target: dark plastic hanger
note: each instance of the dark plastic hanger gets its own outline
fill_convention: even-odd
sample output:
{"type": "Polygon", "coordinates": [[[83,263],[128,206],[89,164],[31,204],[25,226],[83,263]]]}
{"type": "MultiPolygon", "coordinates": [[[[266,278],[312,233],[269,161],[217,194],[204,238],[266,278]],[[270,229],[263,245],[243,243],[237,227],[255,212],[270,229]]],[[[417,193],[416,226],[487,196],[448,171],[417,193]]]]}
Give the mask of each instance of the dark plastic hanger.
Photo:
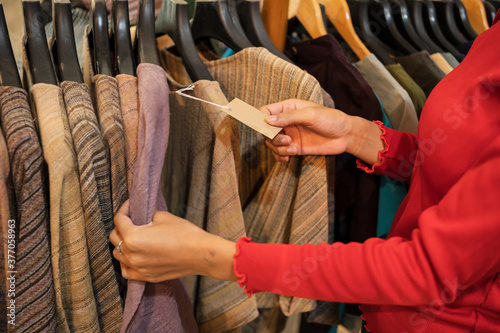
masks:
{"type": "Polygon", "coordinates": [[[423,15],[423,1],[416,1],[410,0],[408,3],[410,10],[413,25],[420,38],[422,39],[429,48],[428,50],[430,54],[437,53],[444,53],[443,49],[434,42],[429,35],[426,29],[426,26],[423,15]]]}
{"type": "Polygon", "coordinates": [[[155,0],[139,0],[139,11],[137,21],[136,37],[134,44],[134,49],[136,57],[138,63],[151,63],[159,66],[160,64],[156,43],[155,26],[155,0]]]}
{"type": "Polygon", "coordinates": [[[22,85],[13,51],[6,23],[6,21],[3,9],[3,5],[0,3],[0,71],[0,85],[5,86],[10,86],[15,87],[22,88],[22,85]]]}
{"type": "Polygon", "coordinates": [[[459,52],[446,38],[443,34],[439,26],[438,21],[436,14],[435,8],[431,0],[411,0],[417,2],[422,2],[422,6],[420,7],[423,12],[424,24],[426,27],[428,33],[431,37],[444,51],[452,54],[459,61],[463,60],[464,55],[459,52]]]}
{"type": "Polygon", "coordinates": [[[43,83],[57,85],[57,80],[49,50],[48,48],[44,25],[43,17],[41,14],[41,8],[39,0],[24,0],[22,4],[25,26],[25,36],[23,42],[25,46],[31,74],[34,84],[39,83],[43,83]]]}
{"type": "Polygon", "coordinates": [[[416,48],[407,41],[400,33],[395,23],[390,4],[387,0],[373,0],[369,2],[369,8],[370,18],[380,23],[381,32],[380,37],[384,42],[399,51],[404,55],[412,54],[418,52],[416,48]]]}
{"type": "Polygon", "coordinates": [[[128,0],[113,0],[112,7],[112,38],[114,41],[113,48],[114,46],[114,57],[115,69],[117,74],[126,74],[134,76],[136,75],[136,68],[131,39],[128,3],[128,0]]]}
{"type": "Polygon", "coordinates": [[[494,7],[496,11],[497,13],[499,9],[500,11],[500,0],[489,0],[488,2],[492,4],[494,7]]]}
{"type": "Polygon", "coordinates": [[[240,34],[246,37],[251,44],[255,46],[248,38],[244,29],[240,21],[237,8],[239,0],[221,0],[225,2],[226,2],[226,4],[228,9],[229,15],[234,25],[240,34]]]}
{"type": "Polygon", "coordinates": [[[475,39],[478,35],[472,27],[468,18],[467,12],[465,6],[461,0],[452,0],[454,4],[454,9],[455,19],[459,28],[464,36],[469,40],[475,39]]]}
{"type": "Polygon", "coordinates": [[[273,43],[269,37],[264,26],[261,15],[260,10],[259,0],[244,0],[239,2],[237,10],[238,12],[239,18],[247,37],[254,45],[263,47],[275,55],[287,61],[291,62],[273,43]]]}
{"type": "Polygon", "coordinates": [[[438,18],[438,23],[443,33],[450,42],[454,45],[465,43],[468,41],[463,35],[460,31],[455,20],[454,11],[454,5],[452,0],[432,0],[436,11],[436,15],[439,19],[438,18]]]}
{"type": "Polygon", "coordinates": [[[159,35],[165,33],[171,37],[175,44],[175,46],[183,61],[189,76],[193,82],[203,79],[213,81],[213,79],[200,57],[195,46],[191,33],[189,23],[188,2],[181,0],[163,0],[161,11],[156,21],[156,31],[159,35]]]}
{"type": "Polygon", "coordinates": [[[90,47],[93,52],[94,70],[96,74],[102,74],[110,76],[114,76],[114,68],[111,56],[109,41],[108,22],[106,4],[104,0],[91,0],[91,20],[92,24],[89,33],[89,39],[90,47]]]}
{"type": "Polygon", "coordinates": [[[494,18],[496,15],[497,10],[493,4],[490,1],[482,0],[483,3],[486,11],[487,20],[490,27],[492,23],[494,18]]]}
{"type": "Polygon", "coordinates": [[[72,18],[71,5],[69,0],[53,0],[53,36],[50,47],[51,48],[57,75],[60,82],[69,81],[83,83],[83,78],[78,59],[75,42],[72,18]]]}
{"type": "Polygon", "coordinates": [[[362,40],[364,45],[385,65],[396,64],[395,60],[391,57],[389,52],[393,53],[390,48],[381,41],[371,30],[371,25],[368,8],[368,0],[346,0],[349,7],[354,28],[358,31],[359,38],[362,40]]]}
{"type": "Polygon", "coordinates": [[[241,33],[235,25],[230,15],[227,3],[223,0],[197,0],[195,3],[195,9],[191,29],[194,41],[197,43],[204,39],[213,38],[224,43],[227,46],[236,52],[248,47],[253,47],[253,45],[244,34],[241,33]]]}
{"type": "Polygon", "coordinates": [[[424,42],[417,33],[414,27],[410,17],[410,11],[407,4],[406,0],[390,0],[392,10],[396,25],[403,36],[418,50],[426,50],[430,52],[431,47],[424,42]]]}

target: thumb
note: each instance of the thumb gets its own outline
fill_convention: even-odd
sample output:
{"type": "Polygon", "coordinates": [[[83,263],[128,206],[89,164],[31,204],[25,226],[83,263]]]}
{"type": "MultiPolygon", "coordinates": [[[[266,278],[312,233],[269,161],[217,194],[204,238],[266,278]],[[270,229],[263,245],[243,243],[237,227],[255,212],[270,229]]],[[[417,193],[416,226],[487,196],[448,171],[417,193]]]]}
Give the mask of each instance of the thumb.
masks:
{"type": "Polygon", "coordinates": [[[312,120],[313,116],[310,111],[311,111],[309,107],[307,108],[297,110],[287,111],[274,115],[267,116],[265,119],[267,123],[274,126],[283,127],[291,126],[296,125],[303,125],[307,126],[312,124],[312,120]]]}

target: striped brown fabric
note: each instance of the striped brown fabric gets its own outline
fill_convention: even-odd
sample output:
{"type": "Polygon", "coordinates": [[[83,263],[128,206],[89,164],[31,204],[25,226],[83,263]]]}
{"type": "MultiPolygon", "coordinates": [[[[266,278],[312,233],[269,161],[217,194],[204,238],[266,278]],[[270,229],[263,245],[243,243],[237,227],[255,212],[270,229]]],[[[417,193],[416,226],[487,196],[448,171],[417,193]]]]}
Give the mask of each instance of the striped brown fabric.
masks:
{"type": "Polygon", "coordinates": [[[56,302],[57,332],[100,332],[96,303],[93,291],[88,254],[87,238],[85,232],[85,222],[81,198],[77,162],[61,89],[56,86],[45,84],[35,84],[31,90],[36,106],[44,157],[48,165],[50,193],[50,230],[52,265],[56,302]]]}
{"type": "MultiPolygon", "coordinates": [[[[292,157],[288,163],[275,163],[270,150],[266,148],[264,137],[244,125],[239,124],[240,144],[239,192],[244,209],[244,216],[247,234],[256,242],[273,243],[317,244],[328,240],[329,207],[326,163],[323,156],[292,157]]],[[[230,100],[236,97],[258,108],[264,105],[281,101],[290,98],[297,98],[333,106],[333,101],[321,88],[317,80],[296,66],[276,57],[263,48],[247,48],[228,58],[204,62],[214,79],[219,83],[224,94],[230,100]]],[[[262,293],[257,296],[259,308],[266,309],[279,306],[285,315],[313,310],[316,301],[262,293]]],[[[179,58],[170,53],[165,49],[160,49],[161,57],[163,67],[182,85],[190,82],[179,58]]]]}
{"type": "Polygon", "coordinates": [[[4,314],[0,317],[0,332],[7,332],[7,321],[9,318],[6,314],[11,313],[7,311],[7,278],[6,273],[9,269],[7,267],[8,247],[8,222],[11,218],[8,186],[7,181],[9,177],[10,171],[9,156],[5,140],[2,131],[0,131],[0,314],[4,314]]]}
{"type": "Polygon", "coordinates": [[[116,75],[119,87],[120,101],[120,106],[125,134],[125,147],[126,161],[127,179],[129,194],[132,188],[132,183],[136,161],[137,161],[138,143],[139,106],[138,93],[138,81],[137,77],[125,74],[116,75]]]}
{"type": "MultiPolygon", "coordinates": [[[[175,95],[170,98],[171,121],[169,142],[162,175],[162,185],[167,204],[175,215],[181,216],[212,233],[233,241],[246,235],[238,189],[239,136],[237,122],[215,106],[175,95]]],[[[199,293],[193,301],[196,305],[195,312],[200,332],[224,332],[241,326],[255,319],[258,315],[255,297],[248,298],[236,282],[219,281],[204,277],[200,277],[199,293]]],[[[223,106],[228,103],[217,82],[197,81],[193,92],[194,96],[223,106]]],[[[196,291],[196,285],[187,284],[191,292],[196,291]]]]}
{"type": "Polygon", "coordinates": [[[96,93],[98,118],[104,143],[109,155],[110,168],[111,174],[111,188],[113,207],[114,214],[128,198],[127,177],[127,169],[125,151],[125,135],[122,115],[121,110],[118,82],[116,78],[104,75],[95,75],[94,82],[96,93]]]}
{"type": "Polygon", "coordinates": [[[28,94],[24,89],[15,87],[0,87],[1,124],[6,137],[10,157],[13,181],[17,205],[17,215],[16,222],[19,228],[18,233],[16,257],[15,261],[17,274],[16,281],[16,316],[15,325],[9,328],[9,332],[55,332],[56,324],[54,290],[51,264],[49,238],[49,222],[48,205],[43,170],[43,159],[42,150],[34,124],[28,102],[28,94]]]}
{"type": "Polygon", "coordinates": [[[79,168],[81,196],[85,218],[85,229],[87,237],[88,250],[92,276],[92,280],[101,332],[118,332],[121,326],[122,316],[121,302],[118,289],[118,284],[112,263],[109,242],[108,238],[113,226],[112,217],[112,207],[109,162],[90,97],[88,85],[69,81],[61,83],[69,123],[71,131],[79,168]]]}

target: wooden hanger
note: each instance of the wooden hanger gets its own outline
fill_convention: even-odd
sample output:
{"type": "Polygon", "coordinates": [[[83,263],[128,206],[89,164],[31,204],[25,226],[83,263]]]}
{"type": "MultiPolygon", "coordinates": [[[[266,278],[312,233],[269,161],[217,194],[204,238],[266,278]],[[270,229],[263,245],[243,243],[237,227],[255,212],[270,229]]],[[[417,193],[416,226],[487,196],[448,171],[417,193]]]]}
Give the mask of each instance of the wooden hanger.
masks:
{"type": "Polygon", "coordinates": [[[488,26],[492,26],[491,25],[498,10],[495,7],[491,1],[482,0],[482,2],[485,8],[486,12],[487,19],[488,23],[488,26]]]}
{"type": "Polygon", "coordinates": [[[114,76],[114,68],[111,56],[109,41],[108,22],[106,4],[104,0],[91,0],[91,28],[89,32],[89,42],[91,42],[91,49],[93,50],[94,70],[95,74],[101,74],[110,76],[114,76]]]}
{"type": "Polygon", "coordinates": [[[5,86],[10,86],[15,87],[22,88],[22,85],[13,51],[4,14],[3,5],[0,3],[0,71],[0,85],[5,86]]]}
{"type": "Polygon", "coordinates": [[[319,0],[325,7],[328,18],[342,37],[348,44],[360,60],[370,53],[370,52],[363,42],[362,42],[354,29],[348,4],[347,4],[346,0],[319,0]]]}
{"type": "Polygon", "coordinates": [[[116,73],[121,74],[126,74],[134,76],[136,75],[136,68],[131,39],[130,28],[128,4],[128,0],[113,0],[112,7],[112,38],[114,42],[114,60],[116,73]]]}
{"type": "Polygon", "coordinates": [[[48,48],[40,2],[37,0],[23,0],[22,4],[23,8],[24,21],[25,25],[25,34],[23,42],[25,45],[30,71],[34,84],[39,83],[43,83],[56,85],[58,84],[50,53],[48,48]]]}
{"type": "Polygon", "coordinates": [[[261,14],[263,23],[268,34],[271,40],[276,47],[282,52],[283,52],[285,48],[287,29],[289,0],[263,0],[262,10],[261,14]]]}
{"type": "Polygon", "coordinates": [[[71,4],[69,0],[53,0],[53,36],[50,47],[51,48],[57,75],[60,82],[69,81],[83,83],[83,76],[80,67],[74,36],[73,24],[72,19],[71,4]]]}
{"type": "Polygon", "coordinates": [[[467,10],[461,0],[452,0],[454,5],[454,11],[455,19],[459,28],[462,33],[468,40],[472,40],[478,36],[476,32],[472,27],[468,18],[467,10]]]}
{"type": "Polygon", "coordinates": [[[260,7],[259,0],[242,0],[238,5],[238,14],[244,30],[248,38],[254,45],[264,47],[275,55],[287,61],[291,62],[273,43],[268,35],[263,23],[260,11],[260,7]]]}
{"type": "Polygon", "coordinates": [[[191,29],[195,44],[205,39],[213,38],[224,43],[227,46],[235,52],[238,52],[247,47],[253,47],[253,45],[248,39],[235,25],[230,15],[227,2],[223,0],[195,0],[195,10],[192,22],[191,29]]]}
{"type": "Polygon", "coordinates": [[[323,20],[321,10],[319,4],[317,0],[301,0],[297,9],[296,17],[304,27],[309,34],[313,38],[317,38],[323,36],[327,34],[326,28],[323,20]]]}
{"type": "Polygon", "coordinates": [[[487,30],[489,26],[486,15],[486,11],[484,5],[481,0],[460,0],[464,5],[466,9],[468,18],[472,27],[478,35],[479,34],[487,30]]]}
{"type": "Polygon", "coordinates": [[[155,24],[157,34],[166,34],[170,36],[174,42],[175,46],[181,57],[185,66],[189,76],[193,82],[203,79],[213,81],[213,78],[202,61],[195,46],[191,33],[189,24],[188,3],[182,0],[163,0],[161,11],[155,24]]]}
{"type": "Polygon", "coordinates": [[[438,17],[438,23],[441,30],[447,39],[454,45],[465,43],[468,41],[461,33],[457,24],[455,20],[454,9],[454,5],[452,0],[432,0],[434,7],[436,11],[436,17],[438,17]]]}
{"type": "Polygon", "coordinates": [[[137,21],[136,37],[134,43],[134,49],[136,58],[138,64],[144,63],[148,63],[160,66],[160,62],[156,44],[155,25],[155,0],[139,0],[139,11],[137,21]]]}

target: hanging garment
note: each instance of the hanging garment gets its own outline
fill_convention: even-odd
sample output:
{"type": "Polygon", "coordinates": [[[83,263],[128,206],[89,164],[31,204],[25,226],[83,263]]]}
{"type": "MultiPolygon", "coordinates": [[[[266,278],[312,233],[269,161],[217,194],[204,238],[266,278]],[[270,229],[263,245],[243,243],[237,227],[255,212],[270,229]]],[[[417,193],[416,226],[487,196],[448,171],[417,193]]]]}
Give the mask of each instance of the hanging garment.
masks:
{"type": "MultiPolygon", "coordinates": [[[[171,122],[169,140],[161,181],[164,195],[172,213],[184,218],[211,233],[233,241],[246,234],[241,204],[238,191],[239,155],[239,137],[237,121],[213,105],[176,95],[170,98],[170,108],[171,122]]],[[[199,281],[187,278],[188,289],[193,297],[197,322],[200,332],[225,332],[243,325],[255,319],[258,314],[255,297],[248,298],[236,282],[214,280],[207,277],[199,277],[199,281]]],[[[193,96],[221,105],[229,104],[216,82],[202,80],[196,82],[193,96]]]]}
{"type": "MultiPolygon", "coordinates": [[[[445,75],[433,61],[427,51],[422,51],[406,56],[398,57],[395,59],[415,81],[422,89],[428,97],[430,93],[436,85],[445,75]]],[[[393,124],[394,128],[398,129],[394,124],[393,124]]],[[[392,125],[391,117],[389,119],[392,125]]]]}
{"type": "Polygon", "coordinates": [[[395,129],[407,132],[417,133],[418,120],[415,108],[408,94],[396,80],[392,76],[374,54],[371,53],[361,60],[355,63],[355,65],[380,99],[391,124],[395,129]]]}
{"type": "MultiPolygon", "coordinates": [[[[152,221],[155,210],[167,210],[161,191],[160,183],[161,171],[167,146],[169,129],[168,85],[166,81],[165,73],[161,67],[150,64],[140,64],[137,69],[138,79],[138,91],[140,110],[140,114],[137,139],[138,145],[137,161],[135,167],[130,196],[130,212],[132,221],[137,225],[143,225],[152,221]]],[[[197,328],[189,298],[184,283],[179,279],[157,283],[148,283],[140,281],[128,281],[127,295],[121,332],[137,333],[142,332],[154,333],[173,332],[197,332],[197,328]]]]}
{"type": "Polygon", "coordinates": [[[109,241],[108,237],[113,227],[112,216],[112,208],[109,163],[104,145],[90,97],[88,85],[69,81],[65,81],[61,85],[79,168],[81,194],[85,219],[85,224],[94,292],[96,299],[100,328],[104,332],[114,332],[119,331],[122,319],[122,310],[117,281],[112,263],[109,241]]]}
{"type": "MultiPolygon", "coordinates": [[[[8,230],[9,220],[11,219],[9,193],[8,186],[8,180],[10,173],[9,157],[7,148],[2,131],[0,131],[0,242],[0,306],[0,312],[4,314],[11,313],[7,309],[8,284],[6,272],[9,271],[7,263],[8,253],[8,230]]],[[[10,318],[5,315],[0,316],[0,331],[7,332],[7,320],[10,318]]]]}
{"type": "MultiPolygon", "coordinates": [[[[292,157],[288,163],[275,163],[271,153],[265,146],[264,136],[239,123],[240,143],[240,161],[239,188],[247,234],[258,242],[293,243],[297,244],[326,242],[328,238],[328,202],[326,165],[324,156],[292,157]]],[[[275,102],[290,98],[309,100],[322,104],[333,106],[332,98],[322,90],[317,80],[296,66],[273,55],[264,48],[247,48],[230,57],[205,63],[212,76],[220,85],[225,96],[230,100],[236,97],[257,108],[275,102]]],[[[311,311],[315,306],[315,301],[261,293],[257,298],[258,306],[261,313],[279,306],[285,315],[289,316],[293,313],[311,311]]],[[[181,83],[188,83],[189,79],[180,59],[162,48],[161,53],[162,63],[171,76],[181,83]]],[[[259,332],[264,330],[261,325],[259,332]]],[[[269,330],[276,331],[276,327],[269,330]]]]}
{"type": "Polygon", "coordinates": [[[433,53],[435,54],[431,54],[430,57],[435,64],[442,70],[445,75],[449,74],[453,69],[453,67],[449,64],[441,53],[433,53]]]}
{"type": "MultiPolygon", "coordinates": [[[[326,35],[315,39],[299,42],[288,42],[286,46],[286,55],[300,67],[315,77],[326,91],[331,95],[335,102],[335,107],[350,115],[362,117],[369,120],[383,119],[380,104],[372,89],[359,72],[347,59],[340,45],[333,35],[326,35]]],[[[376,235],[378,205],[379,199],[379,177],[367,174],[358,169],[356,165],[356,158],[349,154],[336,155],[335,172],[335,237],[329,242],[338,241],[346,242],[351,241],[361,242],[376,235]]],[[[330,325],[336,325],[337,318],[331,315],[331,310],[324,306],[316,310],[309,316],[308,321],[330,325]]]]}
{"type": "Polygon", "coordinates": [[[117,211],[128,198],[127,177],[127,170],[125,148],[125,135],[120,100],[118,81],[116,78],[104,75],[96,75],[94,78],[95,93],[97,102],[97,116],[100,126],[104,144],[109,157],[111,180],[112,208],[113,216],[117,211]]]}
{"type": "MultiPolygon", "coordinates": [[[[49,238],[49,214],[47,198],[48,194],[45,181],[42,150],[30,109],[27,92],[23,88],[1,86],[0,91],[1,123],[8,147],[17,206],[17,216],[14,222],[18,225],[15,257],[15,269],[9,269],[16,272],[15,326],[11,326],[9,331],[22,332],[55,332],[56,324],[54,287],[52,274],[49,238]]],[[[7,156],[1,156],[7,160],[7,156]]]]}
{"type": "Polygon", "coordinates": [[[500,230],[498,225],[500,188],[500,138],[498,134],[500,130],[500,65],[497,58],[500,53],[500,24],[496,23],[476,39],[465,60],[439,83],[429,97],[421,117],[418,135],[392,130],[379,124],[386,147],[381,153],[381,162],[370,166],[359,164],[368,172],[393,175],[411,184],[408,193],[399,209],[387,240],[373,238],[362,244],[353,243],[347,244],[291,246],[276,244],[256,244],[240,238],[233,268],[248,292],[280,290],[284,292],[349,302],[362,302],[363,318],[367,321],[366,329],[371,332],[397,333],[405,331],[452,332],[495,332],[500,325],[500,278],[498,271],[500,266],[499,247],[500,230]],[[284,274],[289,268],[302,263],[310,257],[318,260],[316,273],[301,281],[298,273],[289,276],[300,280],[299,288],[292,289],[296,284],[276,283],[274,277],[284,274]]]}
{"type": "Polygon", "coordinates": [[[35,84],[31,90],[36,107],[44,156],[48,166],[50,191],[50,224],[52,267],[56,300],[57,322],[57,332],[100,332],[97,310],[92,284],[88,253],[88,245],[85,230],[85,221],[80,191],[77,162],[61,89],[56,86],[45,84],[35,84]]]}
{"type": "Polygon", "coordinates": [[[138,81],[137,77],[125,74],[120,74],[116,76],[118,82],[120,98],[120,106],[123,123],[125,138],[126,169],[127,173],[127,184],[128,192],[131,193],[132,189],[132,182],[134,175],[135,164],[137,160],[138,144],[137,140],[138,138],[139,112],[138,87],[138,81]]]}
{"type": "Polygon", "coordinates": [[[418,85],[409,75],[400,64],[390,64],[384,66],[389,72],[396,80],[408,93],[414,105],[417,116],[419,118],[425,102],[426,100],[426,96],[423,90],[418,85]]]}
{"type": "Polygon", "coordinates": [[[451,53],[447,52],[443,52],[442,55],[446,60],[448,63],[452,68],[456,68],[459,64],[459,62],[451,53]]]}

